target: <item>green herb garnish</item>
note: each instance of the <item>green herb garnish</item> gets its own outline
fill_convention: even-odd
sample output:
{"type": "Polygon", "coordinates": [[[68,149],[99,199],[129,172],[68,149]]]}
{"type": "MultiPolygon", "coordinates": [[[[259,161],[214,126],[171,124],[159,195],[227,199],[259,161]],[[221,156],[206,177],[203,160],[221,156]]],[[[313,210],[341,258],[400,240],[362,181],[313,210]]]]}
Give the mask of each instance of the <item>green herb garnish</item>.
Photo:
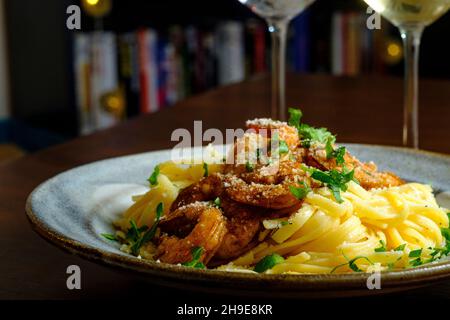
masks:
{"type": "Polygon", "coordinates": [[[325,144],[328,140],[331,140],[334,144],[335,140],[335,136],[330,133],[326,128],[315,128],[310,126],[306,124],[301,124],[298,128],[299,135],[300,135],[303,140],[306,140],[312,142],[317,142],[325,144]]]}
{"type": "Polygon", "coordinates": [[[151,186],[156,186],[158,184],[158,180],[157,179],[159,175],[160,171],[160,169],[158,165],[154,168],[154,170],[151,175],[148,179],[149,182],[151,186]]]}
{"type": "Polygon", "coordinates": [[[281,263],[285,261],[285,260],[282,256],[275,253],[270,255],[269,255],[260,260],[255,266],[254,269],[255,272],[262,273],[268,270],[273,268],[276,265],[281,263]]]}
{"type": "MultiPolygon", "coordinates": [[[[272,136],[272,141],[276,143],[277,142],[278,144],[276,150],[275,148],[275,152],[277,152],[280,154],[285,154],[289,152],[289,149],[287,144],[286,141],[282,140],[279,139],[279,135],[278,132],[275,132],[272,136]]],[[[272,146],[273,142],[271,145],[272,146]]]]}
{"type": "Polygon", "coordinates": [[[287,144],[284,140],[280,140],[279,145],[279,153],[281,154],[285,154],[289,152],[289,149],[287,144]]]}
{"type": "Polygon", "coordinates": [[[147,226],[143,226],[140,228],[137,227],[136,222],[132,219],[129,221],[131,226],[128,230],[126,235],[126,239],[131,241],[132,242],[136,242],[139,238],[141,233],[147,230],[148,228],[147,226]]]}
{"type": "Polygon", "coordinates": [[[346,152],[346,148],[342,146],[335,149],[333,148],[331,140],[333,139],[328,139],[325,147],[327,159],[330,159],[335,158],[336,162],[337,165],[341,165],[345,163],[344,157],[346,152]]]}
{"type": "MultiPolygon", "coordinates": [[[[156,233],[158,224],[160,220],[161,216],[163,212],[163,203],[159,203],[156,209],[156,213],[155,222],[149,230],[145,225],[145,228],[141,227],[142,228],[137,229],[136,225],[133,220],[130,221],[133,230],[132,233],[134,237],[132,240],[131,250],[134,255],[138,255],[139,251],[142,246],[153,238],[156,233]],[[144,235],[142,233],[145,231],[144,235]]],[[[129,231],[128,233],[130,233],[130,229],[129,231]]]]}
{"type": "Polygon", "coordinates": [[[301,122],[302,114],[301,110],[291,108],[287,111],[289,111],[290,116],[288,124],[297,128],[298,133],[302,140],[302,146],[309,148],[311,142],[317,142],[325,144],[329,139],[333,144],[335,141],[335,136],[330,133],[326,128],[315,128],[301,122]]]}
{"type": "Polygon", "coordinates": [[[409,257],[414,258],[420,257],[422,253],[422,249],[419,249],[411,251],[410,250],[409,257]]]}
{"type": "Polygon", "coordinates": [[[340,194],[340,191],[347,191],[347,183],[354,180],[354,170],[347,172],[346,171],[340,172],[334,169],[326,172],[322,171],[318,169],[313,169],[311,176],[314,179],[319,181],[323,183],[330,189],[338,203],[342,203],[343,201],[340,194]]]}
{"type": "Polygon", "coordinates": [[[252,172],[254,169],[254,165],[252,164],[248,161],[247,161],[245,165],[247,172],[252,172]]]}
{"type": "Polygon", "coordinates": [[[289,107],[288,112],[290,116],[288,122],[289,125],[294,127],[298,127],[300,125],[301,119],[303,115],[301,110],[299,109],[290,108],[289,107]]]}
{"type": "Polygon", "coordinates": [[[209,172],[208,165],[207,163],[203,163],[203,168],[204,172],[203,177],[207,177],[209,176],[209,172]]]}
{"type": "Polygon", "coordinates": [[[375,248],[374,251],[377,252],[385,252],[387,251],[386,244],[384,240],[380,240],[379,243],[380,243],[380,247],[375,248]]]}
{"type": "MultiPolygon", "coordinates": [[[[347,266],[352,270],[355,272],[362,272],[362,270],[357,266],[356,261],[363,259],[370,263],[372,265],[373,265],[373,261],[372,263],[369,258],[364,256],[358,256],[350,260],[348,260],[348,262],[337,266],[332,269],[330,273],[334,273],[337,269],[343,267],[343,266],[347,266]]],[[[345,255],[344,256],[345,258],[345,255]]]]}
{"type": "Polygon", "coordinates": [[[107,239],[113,241],[119,241],[117,237],[115,236],[117,235],[111,234],[107,234],[105,233],[100,235],[107,239]]]}
{"type": "Polygon", "coordinates": [[[418,258],[417,258],[413,260],[410,261],[410,265],[414,267],[418,266],[423,264],[423,262],[420,257],[418,258]]]}
{"type": "Polygon", "coordinates": [[[400,245],[393,250],[395,251],[404,251],[404,250],[406,246],[406,244],[401,244],[403,245],[400,245]]]}
{"type": "Polygon", "coordinates": [[[221,206],[221,200],[218,196],[213,202],[216,207],[220,208],[221,206]]]}
{"type": "Polygon", "coordinates": [[[450,241],[450,229],[448,228],[441,228],[441,232],[442,236],[447,240],[445,241],[450,241]]]}
{"type": "Polygon", "coordinates": [[[191,251],[192,259],[191,261],[183,263],[181,264],[184,266],[202,269],[206,268],[206,267],[203,263],[198,260],[200,260],[204,250],[202,247],[194,247],[191,251]]]}
{"type": "Polygon", "coordinates": [[[311,190],[309,186],[303,181],[303,183],[302,181],[303,187],[301,187],[289,186],[289,189],[292,194],[299,200],[300,200],[304,199],[311,190]]]}

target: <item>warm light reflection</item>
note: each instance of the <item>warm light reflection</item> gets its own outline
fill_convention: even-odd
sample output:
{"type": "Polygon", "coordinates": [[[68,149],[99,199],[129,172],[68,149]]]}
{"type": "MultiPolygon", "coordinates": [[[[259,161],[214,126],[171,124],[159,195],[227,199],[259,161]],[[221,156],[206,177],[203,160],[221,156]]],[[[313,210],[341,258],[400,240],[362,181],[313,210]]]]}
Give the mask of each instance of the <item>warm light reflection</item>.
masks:
{"type": "Polygon", "coordinates": [[[403,50],[402,43],[395,39],[387,39],[384,46],[383,47],[383,58],[385,62],[389,65],[394,65],[402,61],[403,57],[403,50]]]}
{"type": "Polygon", "coordinates": [[[100,0],[86,0],[86,3],[93,6],[97,5],[100,0]]]}
{"type": "Polygon", "coordinates": [[[112,0],[82,0],[81,2],[83,10],[89,15],[98,18],[106,16],[111,10],[112,6],[112,0]]]}
{"type": "Polygon", "coordinates": [[[388,45],[387,50],[388,54],[393,57],[396,57],[400,55],[401,53],[401,48],[398,44],[394,43],[392,43],[388,45]]]}

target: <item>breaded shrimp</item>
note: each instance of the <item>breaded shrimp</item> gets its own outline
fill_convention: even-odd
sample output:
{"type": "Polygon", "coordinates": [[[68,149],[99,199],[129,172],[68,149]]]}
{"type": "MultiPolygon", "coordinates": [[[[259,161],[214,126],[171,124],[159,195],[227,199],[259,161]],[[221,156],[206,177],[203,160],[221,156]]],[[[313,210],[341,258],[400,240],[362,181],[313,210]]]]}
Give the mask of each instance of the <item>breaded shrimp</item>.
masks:
{"type": "MultiPolygon", "coordinates": [[[[344,156],[344,164],[347,169],[352,170],[354,169],[354,176],[363,188],[367,189],[389,187],[404,184],[404,181],[394,174],[389,172],[379,172],[376,165],[372,162],[366,163],[360,161],[347,151],[344,156]]],[[[327,159],[325,148],[323,145],[315,144],[308,149],[304,149],[303,153],[304,155],[304,160],[307,165],[323,170],[329,170],[333,169],[342,170],[343,166],[337,164],[335,159],[327,159]]]]}
{"type": "Polygon", "coordinates": [[[155,258],[163,262],[174,264],[188,262],[192,260],[192,249],[196,247],[202,247],[204,251],[199,261],[207,264],[214,255],[221,245],[227,230],[226,221],[220,209],[201,203],[196,202],[192,204],[182,207],[171,213],[168,217],[161,220],[159,226],[162,231],[171,233],[173,235],[163,235],[157,248],[155,258]]]}
{"type": "Polygon", "coordinates": [[[232,199],[238,202],[259,207],[270,209],[282,209],[294,206],[300,201],[291,193],[290,188],[291,186],[296,187],[300,186],[300,181],[296,181],[292,179],[286,178],[278,184],[246,183],[244,180],[233,176],[228,179],[229,186],[225,190],[226,194],[232,199]]]}
{"type": "Polygon", "coordinates": [[[213,200],[220,195],[223,191],[223,184],[222,179],[220,174],[214,173],[202,179],[198,182],[182,190],[181,191],[176,199],[173,203],[171,207],[171,212],[182,206],[199,201],[208,201],[213,200]]]}
{"type": "Polygon", "coordinates": [[[225,235],[221,245],[213,258],[224,259],[230,259],[238,256],[245,252],[248,246],[258,233],[261,227],[261,216],[256,212],[255,208],[251,208],[237,203],[226,197],[221,197],[221,206],[225,216],[227,217],[227,232],[225,235]]]}
{"type": "Polygon", "coordinates": [[[278,139],[285,141],[290,148],[296,148],[299,143],[299,136],[296,128],[287,124],[286,122],[277,121],[270,119],[263,118],[259,119],[250,120],[246,122],[246,127],[249,129],[253,129],[257,133],[265,135],[269,138],[271,138],[274,132],[278,132],[278,139]]]}

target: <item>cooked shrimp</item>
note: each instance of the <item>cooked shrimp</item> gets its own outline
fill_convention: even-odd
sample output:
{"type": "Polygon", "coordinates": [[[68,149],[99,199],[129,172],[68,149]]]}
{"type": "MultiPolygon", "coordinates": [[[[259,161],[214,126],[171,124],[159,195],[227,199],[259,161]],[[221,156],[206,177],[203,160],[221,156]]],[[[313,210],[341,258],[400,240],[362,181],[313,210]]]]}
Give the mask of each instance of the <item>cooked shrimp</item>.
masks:
{"type": "Polygon", "coordinates": [[[282,160],[268,165],[255,167],[253,170],[244,172],[237,176],[247,183],[276,184],[278,184],[291,177],[305,177],[305,173],[301,167],[301,163],[294,160],[286,159],[282,160]]]}
{"type": "Polygon", "coordinates": [[[276,121],[275,120],[262,118],[263,119],[256,119],[247,121],[246,124],[247,128],[255,130],[255,132],[265,135],[270,139],[274,132],[278,132],[278,136],[280,140],[284,140],[290,148],[296,148],[299,143],[299,136],[296,128],[287,124],[286,122],[276,121]]]}
{"type": "Polygon", "coordinates": [[[227,164],[224,171],[226,173],[241,174],[246,172],[249,166],[256,168],[267,166],[270,162],[278,162],[280,158],[287,158],[288,154],[273,153],[273,150],[279,150],[277,145],[272,145],[275,132],[278,136],[278,140],[286,143],[291,152],[295,151],[299,143],[299,139],[297,129],[288,125],[287,123],[268,119],[257,119],[247,122],[247,127],[253,131],[245,133],[243,137],[236,139],[233,147],[227,157],[227,164]]]}
{"type": "Polygon", "coordinates": [[[251,164],[255,166],[262,164],[266,164],[268,161],[268,150],[269,140],[264,136],[257,133],[246,133],[243,137],[236,139],[234,144],[227,157],[224,173],[240,174],[246,172],[248,164],[251,164]],[[262,155],[263,159],[259,157],[262,155]]]}
{"type": "MultiPolygon", "coordinates": [[[[376,165],[372,162],[366,163],[362,162],[348,152],[344,156],[344,163],[345,167],[351,170],[354,169],[354,176],[363,188],[367,189],[397,186],[405,183],[404,181],[394,174],[389,172],[379,172],[376,165]]],[[[312,146],[308,149],[304,149],[304,160],[307,165],[323,170],[328,170],[335,169],[342,170],[342,166],[338,166],[335,159],[327,159],[326,152],[324,146],[318,144],[312,146]]]]}
{"type": "Polygon", "coordinates": [[[163,262],[174,264],[188,262],[192,260],[192,249],[196,247],[202,247],[204,251],[199,261],[207,264],[214,255],[221,245],[225,235],[227,232],[226,221],[220,209],[208,205],[203,203],[196,202],[180,208],[170,214],[160,222],[159,226],[161,230],[172,234],[173,235],[163,235],[157,248],[155,258],[163,262]]]}
{"type": "Polygon", "coordinates": [[[255,210],[255,209],[237,203],[225,197],[221,198],[221,204],[224,214],[227,218],[227,232],[224,237],[222,242],[214,257],[220,259],[230,259],[238,256],[247,251],[248,247],[260,229],[261,225],[261,218],[255,210]]]}
{"type": "Polygon", "coordinates": [[[176,210],[176,209],[185,205],[199,201],[206,201],[213,200],[220,195],[223,191],[223,184],[222,179],[220,174],[214,173],[202,179],[198,182],[182,190],[174,202],[171,207],[171,211],[176,210]]]}
{"type": "Polygon", "coordinates": [[[225,190],[226,194],[235,201],[249,205],[271,209],[282,209],[294,206],[300,201],[290,192],[290,186],[294,186],[298,187],[300,181],[287,178],[278,184],[247,183],[242,179],[233,176],[228,179],[229,186],[225,190]]]}

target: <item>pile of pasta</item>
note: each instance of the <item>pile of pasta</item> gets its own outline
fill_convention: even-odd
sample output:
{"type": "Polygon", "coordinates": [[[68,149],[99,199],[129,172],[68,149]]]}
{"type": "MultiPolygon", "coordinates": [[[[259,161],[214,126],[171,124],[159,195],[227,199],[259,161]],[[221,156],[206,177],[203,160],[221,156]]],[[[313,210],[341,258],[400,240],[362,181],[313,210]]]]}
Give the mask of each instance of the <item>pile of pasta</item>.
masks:
{"type": "MultiPolygon", "coordinates": [[[[283,219],[263,220],[263,229],[258,236],[259,245],[232,262],[217,269],[229,271],[248,271],[263,258],[274,253],[284,256],[285,260],[266,272],[271,273],[339,273],[357,271],[370,272],[405,268],[411,265],[411,253],[420,249],[420,258],[424,261],[432,257],[433,249],[445,245],[446,241],[441,232],[441,228],[448,228],[449,220],[446,211],[437,204],[430,186],[417,183],[408,183],[400,186],[367,191],[354,182],[349,182],[347,191],[341,193],[343,203],[337,203],[327,187],[315,189],[308,193],[301,208],[289,217],[283,219]]],[[[158,184],[147,193],[133,198],[134,203],[115,225],[123,230],[127,230],[132,219],[139,226],[151,227],[155,220],[156,206],[162,201],[166,213],[182,188],[200,180],[204,174],[204,168],[201,164],[184,166],[167,161],[159,166],[158,184]]],[[[222,165],[215,164],[207,166],[210,173],[222,171],[222,165]]]]}
{"type": "Polygon", "coordinates": [[[284,262],[275,266],[267,272],[274,273],[323,273],[361,271],[370,272],[409,267],[411,258],[410,253],[415,250],[422,249],[421,255],[423,259],[430,258],[433,248],[446,244],[440,229],[449,226],[448,215],[436,202],[430,186],[416,183],[409,183],[401,186],[367,191],[354,182],[349,182],[347,191],[342,193],[343,203],[337,203],[328,188],[321,188],[309,193],[302,208],[288,219],[286,224],[278,220],[263,221],[266,231],[260,237],[267,237],[260,245],[224,268],[229,268],[253,265],[265,256],[275,253],[287,257],[284,262]]]}
{"type": "MultiPolygon", "coordinates": [[[[158,165],[159,171],[156,185],[150,189],[147,193],[141,195],[133,196],[133,205],[125,211],[122,218],[114,222],[115,226],[126,232],[130,226],[130,221],[134,221],[138,227],[146,226],[151,227],[155,221],[156,209],[159,203],[163,203],[164,214],[167,214],[171,205],[175,200],[182,189],[200,180],[204,175],[205,171],[203,163],[196,164],[192,164],[180,162],[167,161],[158,165]]],[[[212,173],[223,171],[223,164],[208,164],[208,172],[212,173]]]]}

